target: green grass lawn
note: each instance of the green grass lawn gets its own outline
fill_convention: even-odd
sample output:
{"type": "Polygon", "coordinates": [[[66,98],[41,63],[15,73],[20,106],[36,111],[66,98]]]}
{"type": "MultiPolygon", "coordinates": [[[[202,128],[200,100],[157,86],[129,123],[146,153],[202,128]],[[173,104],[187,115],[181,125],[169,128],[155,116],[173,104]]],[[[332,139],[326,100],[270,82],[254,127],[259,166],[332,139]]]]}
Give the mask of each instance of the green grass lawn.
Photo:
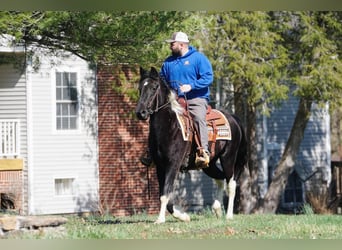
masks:
{"type": "Polygon", "coordinates": [[[154,224],[154,220],[158,217],[155,215],[136,215],[128,217],[96,216],[91,216],[84,218],[73,216],[68,217],[68,222],[60,228],[46,231],[42,230],[37,233],[24,232],[19,234],[8,235],[8,238],[17,238],[26,239],[30,238],[43,239],[342,239],[342,215],[317,215],[313,214],[295,215],[235,215],[234,220],[226,221],[224,217],[219,219],[209,212],[198,214],[190,214],[191,218],[190,222],[186,223],[175,220],[172,216],[167,215],[167,220],[165,224],[154,224]]]}

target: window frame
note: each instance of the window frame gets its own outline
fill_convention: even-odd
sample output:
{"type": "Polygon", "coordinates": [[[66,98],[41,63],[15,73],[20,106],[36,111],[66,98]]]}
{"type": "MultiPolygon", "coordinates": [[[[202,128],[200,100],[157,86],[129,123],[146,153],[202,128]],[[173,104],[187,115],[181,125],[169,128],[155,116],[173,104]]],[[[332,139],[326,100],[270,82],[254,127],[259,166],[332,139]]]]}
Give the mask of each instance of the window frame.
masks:
{"type": "MultiPolygon", "coordinates": [[[[81,96],[80,85],[80,75],[79,70],[72,69],[72,68],[67,67],[65,68],[57,68],[53,69],[51,73],[52,77],[51,76],[52,82],[52,130],[54,133],[61,134],[75,134],[80,133],[81,129],[81,99],[80,94],[81,96]],[[74,129],[58,129],[57,126],[57,104],[59,103],[63,103],[63,100],[62,102],[58,102],[57,97],[57,73],[75,73],[76,75],[76,89],[77,93],[76,122],[76,128],[74,129]]],[[[65,101],[65,103],[69,104],[71,102],[65,101]]]]}
{"type": "Polygon", "coordinates": [[[76,194],[76,177],[72,176],[73,177],[56,177],[53,179],[54,191],[54,196],[57,197],[74,197],[76,194]],[[60,180],[60,183],[56,183],[59,182],[60,180]]]}
{"type": "Polygon", "coordinates": [[[290,211],[296,211],[306,202],[305,199],[305,186],[296,170],[292,170],[294,171],[288,176],[288,179],[287,184],[281,196],[281,207],[290,211]],[[297,196],[300,196],[300,200],[297,199],[297,196]],[[288,197],[290,197],[290,200],[287,200],[288,197]]]}

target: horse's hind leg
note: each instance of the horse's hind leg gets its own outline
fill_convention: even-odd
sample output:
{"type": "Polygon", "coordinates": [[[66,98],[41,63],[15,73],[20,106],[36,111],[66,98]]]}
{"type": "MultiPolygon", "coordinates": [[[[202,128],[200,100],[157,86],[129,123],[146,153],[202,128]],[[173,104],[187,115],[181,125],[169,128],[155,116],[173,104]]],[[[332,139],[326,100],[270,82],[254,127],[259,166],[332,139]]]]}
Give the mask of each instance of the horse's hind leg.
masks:
{"type": "MultiPolygon", "coordinates": [[[[228,195],[228,203],[226,215],[226,219],[232,219],[233,217],[233,213],[234,203],[236,192],[236,180],[235,182],[234,177],[233,175],[230,179],[226,188],[226,191],[228,195]]],[[[224,181],[222,180],[215,180],[216,183],[218,187],[217,194],[217,196],[212,206],[212,209],[215,214],[218,218],[222,216],[221,201],[222,203],[224,192],[224,181]]]]}
{"type": "Polygon", "coordinates": [[[229,181],[227,186],[228,200],[228,204],[226,216],[226,219],[231,219],[233,218],[233,214],[234,202],[236,191],[236,181],[234,180],[234,176],[232,176],[229,181]]]}
{"type": "Polygon", "coordinates": [[[212,205],[212,210],[215,214],[217,218],[218,218],[222,217],[222,213],[221,202],[223,201],[224,189],[224,180],[215,179],[216,184],[218,189],[217,190],[216,195],[216,199],[215,199],[213,204],[212,205]]]}

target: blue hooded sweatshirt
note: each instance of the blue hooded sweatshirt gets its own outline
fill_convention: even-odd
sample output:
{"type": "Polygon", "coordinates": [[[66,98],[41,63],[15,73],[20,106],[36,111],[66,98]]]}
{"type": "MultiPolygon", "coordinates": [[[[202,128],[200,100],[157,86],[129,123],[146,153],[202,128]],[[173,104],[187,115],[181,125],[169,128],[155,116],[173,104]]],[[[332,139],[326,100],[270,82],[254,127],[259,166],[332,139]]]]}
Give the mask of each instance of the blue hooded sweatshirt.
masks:
{"type": "Polygon", "coordinates": [[[190,92],[186,93],[186,99],[201,98],[206,98],[209,102],[209,97],[210,91],[209,87],[213,81],[213,73],[211,64],[206,56],[198,51],[193,47],[189,45],[189,51],[183,56],[175,57],[177,56],[169,56],[164,62],[162,66],[160,74],[166,81],[172,89],[176,90],[179,96],[184,98],[184,93],[179,92],[179,86],[185,84],[190,84],[192,88],[190,92]]]}

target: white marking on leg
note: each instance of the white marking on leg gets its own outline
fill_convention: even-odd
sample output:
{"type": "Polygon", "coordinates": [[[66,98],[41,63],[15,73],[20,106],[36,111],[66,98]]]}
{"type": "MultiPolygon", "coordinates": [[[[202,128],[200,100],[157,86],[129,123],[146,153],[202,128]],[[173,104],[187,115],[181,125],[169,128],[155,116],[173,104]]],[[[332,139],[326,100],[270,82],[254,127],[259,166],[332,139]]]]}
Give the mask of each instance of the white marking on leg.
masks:
{"type": "Polygon", "coordinates": [[[228,206],[227,210],[226,219],[231,219],[233,218],[233,214],[234,202],[236,191],[236,180],[235,182],[234,177],[233,175],[229,181],[227,189],[228,195],[229,197],[228,202],[228,206]]]}
{"type": "Polygon", "coordinates": [[[218,200],[215,200],[212,206],[212,209],[216,216],[218,218],[222,217],[222,213],[221,204],[218,200]]]}
{"type": "Polygon", "coordinates": [[[169,198],[166,196],[164,195],[160,197],[160,202],[161,202],[159,215],[157,221],[156,219],[155,224],[158,224],[165,223],[166,219],[165,215],[166,213],[166,208],[169,201],[169,198]]]}
{"type": "Polygon", "coordinates": [[[180,220],[185,222],[189,222],[190,220],[190,216],[179,207],[174,205],[173,208],[173,215],[172,213],[173,217],[174,217],[180,220]]]}
{"type": "Polygon", "coordinates": [[[216,199],[215,199],[213,204],[212,205],[212,210],[215,214],[217,218],[220,218],[222,215],[221,202],[223,201],[224,187],[224,181],[222,180],[215,180],[215,181],[217,185],[216,199]]]}

